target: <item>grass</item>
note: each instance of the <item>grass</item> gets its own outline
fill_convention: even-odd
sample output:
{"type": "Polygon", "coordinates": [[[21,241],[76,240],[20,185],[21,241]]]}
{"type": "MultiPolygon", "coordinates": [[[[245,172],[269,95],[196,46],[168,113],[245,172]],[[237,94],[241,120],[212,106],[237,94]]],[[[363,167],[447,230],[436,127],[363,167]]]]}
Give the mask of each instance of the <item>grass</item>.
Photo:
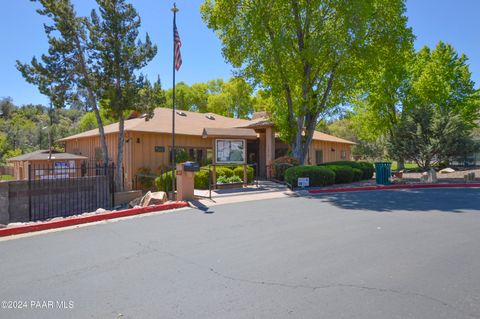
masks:
{"type": "Polygon", "coordinates": [[[9,181],[9,180],[13,180],[15,179],[14,176],[8,175],[0,175],[0,180],[9,181]]]}
{"type": "MultiPolygon", "coordinates": [[[[415,163],[405,163],[405,169],[418,169],[418,165],[415,163]]],[[[392,163],[391,169],[392,171],[396,171],[397,169],[397,163],[398,162],[394,161],[392,163]]]]}

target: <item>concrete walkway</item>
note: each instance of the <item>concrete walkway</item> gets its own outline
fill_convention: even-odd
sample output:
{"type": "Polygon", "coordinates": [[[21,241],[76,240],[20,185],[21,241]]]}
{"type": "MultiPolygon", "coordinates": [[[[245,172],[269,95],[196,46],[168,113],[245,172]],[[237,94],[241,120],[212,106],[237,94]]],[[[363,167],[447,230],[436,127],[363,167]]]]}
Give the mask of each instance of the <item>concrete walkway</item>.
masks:
{"type": "Polygon", "coordinates": [[[212,198],[208,199],[208,190],[195,190],[195,194],[198,199],[192,202],[193,206],[198,208],[203,207],[203,209],[214,205],[235,203],[249,201],[261,200],[296,196],[296,194],[284,185],[270,181],[258,181],[258,187],[255,185],[249,185],[248,187],[237,189],[212,190],[212,198]]]}

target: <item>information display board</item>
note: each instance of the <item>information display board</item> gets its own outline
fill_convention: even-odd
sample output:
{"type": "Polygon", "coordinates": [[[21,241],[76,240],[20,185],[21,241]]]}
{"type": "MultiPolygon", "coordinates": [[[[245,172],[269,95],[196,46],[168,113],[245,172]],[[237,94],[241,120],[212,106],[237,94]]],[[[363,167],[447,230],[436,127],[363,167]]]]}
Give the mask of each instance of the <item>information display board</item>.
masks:
{"type": "Polygon", "coordinates": [[[233,163],[238,164],[242,164],[246,163],[246,144],[245,140],[237,139],[217,139],[215,147],[216,151],[216,163],[223,164],[233,163]]]}

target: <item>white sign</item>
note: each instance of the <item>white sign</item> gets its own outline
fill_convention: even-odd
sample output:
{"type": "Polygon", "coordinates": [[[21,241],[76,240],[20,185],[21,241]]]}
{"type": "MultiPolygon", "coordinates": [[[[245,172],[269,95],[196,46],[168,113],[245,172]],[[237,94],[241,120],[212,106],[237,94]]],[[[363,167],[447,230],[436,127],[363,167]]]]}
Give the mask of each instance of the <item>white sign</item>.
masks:
{"type": "Polygon", "coordinates": [[[244,164],[246,156],[245,157],[246,149],[245,144],[245,140],[237,140],[216,139],[216,163],[231,163],[244,164]]]}
{"type": "Polygon", "coordinates": [[[298,180],[297,185],[300,187],[309,187],[309,178],[307,177],[302,177],[298,178],[298,180]]]}

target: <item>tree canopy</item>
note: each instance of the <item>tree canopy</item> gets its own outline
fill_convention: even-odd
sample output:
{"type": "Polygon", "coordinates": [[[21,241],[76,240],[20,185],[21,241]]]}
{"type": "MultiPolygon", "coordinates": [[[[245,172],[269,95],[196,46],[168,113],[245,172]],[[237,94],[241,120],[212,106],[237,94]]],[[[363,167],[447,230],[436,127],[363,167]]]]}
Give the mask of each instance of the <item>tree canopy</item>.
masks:
{"type": "Polygon", "coordinates": [[[331,1],[320,0],[308,1],[298,1],[284,0],[277,1],[217,0],[206,0],[201,8],[204,20],[211,29],[215,30],[222,43],[224,56],[230,62],[244,75],[271,92],[275,102],[272,114],[281,131],[282,137],[291,144],[294,156],[304,162],[316,126],[322,113],[345,102],[355,88],[360,79],[374,67],[378,52],[384,49],[396,48],[398,43],[411,31],[406,27],[405,4],[403,0],[331,1]]]}

